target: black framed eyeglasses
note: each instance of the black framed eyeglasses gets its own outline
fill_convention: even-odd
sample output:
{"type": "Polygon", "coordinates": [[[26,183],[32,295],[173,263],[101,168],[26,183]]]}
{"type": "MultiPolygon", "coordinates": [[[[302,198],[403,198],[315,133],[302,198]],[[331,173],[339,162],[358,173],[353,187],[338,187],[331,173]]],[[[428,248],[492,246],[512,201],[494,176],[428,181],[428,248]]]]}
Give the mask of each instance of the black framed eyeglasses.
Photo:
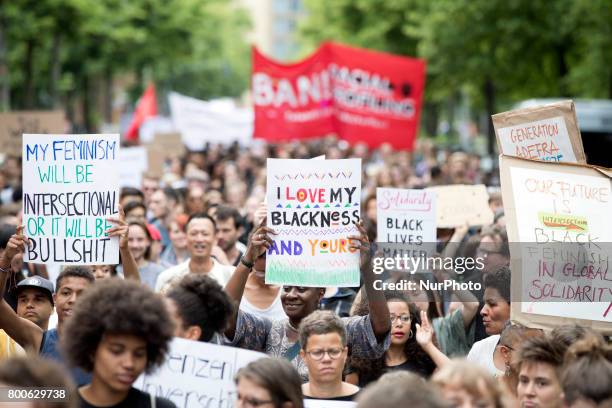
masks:
{"type": "Polygon", "coordinates": [[[275,402],[272,400],[261,400],[256,398],[244,396],[238,393],[237,396],[237,401],[242,402],[241,406],[245,408],[255,408],[268,404],[272,404],[275,402]]]}
{"type": "Polygon", "coordinates": [[[333,348],[331,349],[319,349],[305,352],[311,357],[311,358],[318,361],[319,360],[323,359],[324,355],[328,354],[331,359],[338,359],[341,355],[344,350],[343,348],[333,348]]]}
{"type": "Polygon", "coordinates": [[[399,319],[401,323],[407,324],[411,322],[411,318],[410,315],[404,314],[406,315],[395,315],[391,314],[390,316],[390,320],[392,324],[393,323],[398,319],[399,319]]]}

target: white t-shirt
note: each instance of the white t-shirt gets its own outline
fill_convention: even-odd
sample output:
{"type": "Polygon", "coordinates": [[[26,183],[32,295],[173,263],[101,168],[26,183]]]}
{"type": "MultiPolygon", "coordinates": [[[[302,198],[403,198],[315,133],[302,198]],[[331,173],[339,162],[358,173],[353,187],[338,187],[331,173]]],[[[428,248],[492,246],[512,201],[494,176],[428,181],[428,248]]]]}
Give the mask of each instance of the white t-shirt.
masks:
{"type": "Polygon", "coordinates": [[[503,372],[497,369],[494,363],[494,352],[500,338],[500,335],[493,335],[474,343],[467,356],[467,361],[474,362],[484,368],[495,377],[503,376],[503,372]]]}
{"type": "MultiPolygon", "coordinates": [[[[177,282],[190,272],[189,265],[190,259],[187,259],[186,261],[168,269],[159,274],[156,282],[155,289],[156,292],[164,293],[176,282],[177,282]]],[[[210,277],[214,279],[223,287],[226,285],[234,271],[235,267],[231,265],[223,265],[211,258],[213,263],[213,268],[206,274],[210,277]]]]}
{"type": "Polygon", "coordinates": [[[287,319],[287,317],[282,306],[281,298],[280,297],[282,288],[280,289],[277,296],[273,302],[268,308],[262,309],[255,306],[251,303],[248,300],[244,294],[241,300],[239,308],[244,312],[260,317],[264,317],[273,321],[287,319]]]}

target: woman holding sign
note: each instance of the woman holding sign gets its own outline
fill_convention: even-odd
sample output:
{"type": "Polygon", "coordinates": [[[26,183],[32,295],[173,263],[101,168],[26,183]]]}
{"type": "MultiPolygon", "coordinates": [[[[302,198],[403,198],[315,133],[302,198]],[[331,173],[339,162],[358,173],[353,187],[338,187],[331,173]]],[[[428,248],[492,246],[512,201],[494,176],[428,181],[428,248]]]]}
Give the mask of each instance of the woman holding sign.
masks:
{"type": "Polygon", "coordinates": [[[155,398],[148,394],[133,388],[132,385],[143,372],[150,372],[163,362],[172,336],[172,327],[162,299],[141,284],[109,278],[98,283],[85,294],[75,309],[71,320],[67,323],[61,340],[64,352],[72,364],[92,373],[91,383],[78,388],[78,397],[82,408],[107,407],[145,407],[170,408],[176,406],[171,402],[161,398],[155,398]]]}
{"type": "MultiPolygon", "coordinates": [[[[263,351],[270,355],[285,358],[293,363],[305,383],[308,379],[308,369],[299,354],[301,346],[298,340],[298,327],[303,319],[317,309],[326,289],[322,288],[283,286],[281,296],[281,300],[287,319],[273,321],[252,315],[239,310],[230,321],[225,333],[229,345],[254,350],[263,351]]],[[[362,276],[369,302],[370,313],[365,316],[343,318],[347,332],[347,345],[352,354],[365,359],[369,358],[374,359],[381,357],[389,346],[390,340],[389,333],[390,329],[389,310],[383,294],[375,290],[373,285],[374,277],[370,263],[370,246],[365,229],[361,221],[357,226],[360,236],[349,236],[350,248],[360,251],[361,256],[360,260],[362,276]]],[[[234,301],[239,302],[242,297],[247,279],[254,265],[254,261],[271,246],[272,240],[269,235],[275,232],[266,226],[263,222],[249,238],[247,250],[233,274],[225,289],[234,301]]]]}

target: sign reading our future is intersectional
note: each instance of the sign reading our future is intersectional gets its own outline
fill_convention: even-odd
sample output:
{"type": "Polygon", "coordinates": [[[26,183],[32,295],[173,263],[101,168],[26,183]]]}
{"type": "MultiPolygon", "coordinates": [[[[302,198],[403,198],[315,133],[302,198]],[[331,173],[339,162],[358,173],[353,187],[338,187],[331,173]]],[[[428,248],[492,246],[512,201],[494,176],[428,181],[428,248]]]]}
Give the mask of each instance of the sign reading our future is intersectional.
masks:
{"type": "Polygon", "coordinates": [[[51,264],[118,264],[118,239],[108,237],[106,232],[112,225],[107,219],[118,213],[119,193],[119,168],[117,160],[120,146],[119,135],[57,135],[23,134],[23,219],[24,231],[29,240],[29,247],[24,258],[27,262],[51,264]]]}

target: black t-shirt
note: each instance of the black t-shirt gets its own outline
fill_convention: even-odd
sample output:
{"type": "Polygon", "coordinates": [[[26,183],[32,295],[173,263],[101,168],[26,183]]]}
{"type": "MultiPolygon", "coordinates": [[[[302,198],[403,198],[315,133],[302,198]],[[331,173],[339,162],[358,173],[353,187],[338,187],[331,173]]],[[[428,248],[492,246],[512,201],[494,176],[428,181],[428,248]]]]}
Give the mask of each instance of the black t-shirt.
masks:
{"type": "Polygon", "coordinates": [[[322,398],[312,397],[304,395],[304,399],[319,400],[340,401],[354,401],[359,394],[361,390],[359,390],[353,394],[346,396],[342,396],[330,398],[322,398]]]}
{"type": "Polygon", "coordinates": [[[407,371],[412,372],[421,376],[425,378],[429,378],[433,372],[426,367],[420,364],[418,364],[410,360],[408,360],[402,364],[391,366],[385,366],[385,372],[402,371],[407,371]]]}
{"type": "MultiPolygon", "coordinates": [[[[126,398],[116,405],[103,407],[92,405],[83,399],[80,393],[78,393],[79,399],[79,407],[84,408],[152,408],[151,403],[151,398],[150,394],[141,391],[135,388],[131,388],[126,398]]],[[[155,408],[177,408],[175,404],[167,399],[156,397],[155,408]]]]}

